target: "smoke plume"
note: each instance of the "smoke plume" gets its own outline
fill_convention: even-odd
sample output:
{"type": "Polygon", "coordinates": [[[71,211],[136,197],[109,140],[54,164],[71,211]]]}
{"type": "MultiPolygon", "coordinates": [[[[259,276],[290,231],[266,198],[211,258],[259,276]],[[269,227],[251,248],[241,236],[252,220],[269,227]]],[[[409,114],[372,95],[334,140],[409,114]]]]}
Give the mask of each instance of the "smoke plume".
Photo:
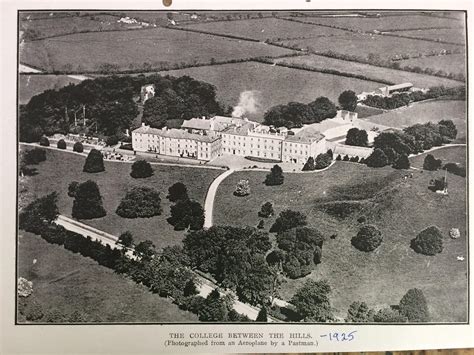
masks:
{"type": "Polygon", "coordinates": [[[261,92],[257,90],[247,90],[249,91],[244,91],[240,93],[238,105],[233,108],[232,117],[241,117],[247,114],[254,114],[261,110],[261,92]]]}

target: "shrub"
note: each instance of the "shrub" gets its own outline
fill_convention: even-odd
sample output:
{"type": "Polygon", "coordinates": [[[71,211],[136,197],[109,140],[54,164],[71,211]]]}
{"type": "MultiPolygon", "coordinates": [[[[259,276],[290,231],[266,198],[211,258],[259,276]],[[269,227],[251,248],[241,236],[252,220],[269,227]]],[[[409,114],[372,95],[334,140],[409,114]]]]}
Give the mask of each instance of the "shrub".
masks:
{"type": "Polygon", "coordinates": [[[66,143],[63,139],[59,139],[61,140],[58,140],[57,144],[57,148],[60,149],[66,149],[67,147],[66,143]]]}
{"type": "Polygon", "coordinates": [[[347,155],[346,154],[343,158],[343,161],[350,161],[350,157],[347,155]]]}
{"type": "Polygon", "coordinates": [[[366,147],[368,144],[368,136],[366,131],[364,130],[360,130],[357,128],[351,128],[347,132],[345,144],[348,145],[353,146],[357,146],[366,147]]]}
{"type": "Polygon", "coordinates": [[[268,186],[280,185],[283,184],[284,180],[283,172],[280,166],[276,165],[273,165],[275,166],[271,168],[271,172],[266,176],[265,183],[268,186]]]}
{"type": "Polygon", "coordinates": [[[344,219],[349,217],[353,214],[360,211],[363,206],[361,202],[357,201],[335,201],[331,202],[325,203],[319,206],[319,208],[330,215],[339,219],[344,219]]]}
{"type": "Polygon", "coordinates": [[[369,167],[382,167],[387,165],[388,163],[388,159],[384,152],[380,148],[376,148],[369,157],[365,160],[365,164],[369,167]]]}
{"type": "Polygon", "coordinates": [[[46,147],[50,146],[50,143],[48,138],[44,136],[42,136],[39,141],[39,144],[42,146],[46,146],[46,147]]]}
{"type": "Polygon", "coordinates": [[[249,181],[245,179],[241,179],[237,184],[236,188],[233,195],[241,197],[246,196],[250,194],[250,190],[249,181]]]}
{"type": "Polygon", "coordinates": [[[364,302],[360,302],[356,301],[349,306],[348,313],[346,317],[345,321],[351,323],[364,323],[373,321],[374,314],[373,310],[368,308],[367,304],[364,302]]]}
{"type": "Polygon", "coordinates": [[[380,231],[375,226],[371,225],[364,225],[359,231],[357,235],[351,239],[352,245],[359,250],[367,252],[375,250],[381,244],[383,239],[380,231]]]}
{"type": "Polygon", "coordinates": [[[341,155],[339,153],[337,157],[336,156],[336,161],[341,161],[342,159],[341,155]]]}
{"type": "Polygon", "coordinates": [[[189,199],[186,186],[182,183],[178,182],[174,184],[168,189],[168,194],[167,198],[172,202],[175,202],[179,200],[185,200],[189,199]]]}
{"type": "Polygon", "coordinates": [[[73,151],[75,152],[82,153],[84,150],[83,144],[80,142],[76,142],[73,147],[73,151]]]}
{"type": "Polygon", "coordinates": [[[95,149],[92,149],[89,153],[85,161],[85,163],[83,168],[83,172],[94,173],[105,171],[104,163],[102,154],[99,150],[95,149]]]}
{"type": "Polygon", "coordinates": [[[73,181],[69,184],[68,189],[68,196],[71,197],[75,197],[76,191],[79,184],[77,181],[73,181]]]}
{"type": "Polygon", "coordinates": [[[118,144],[119,140],[119,138],[115,135],[111,135],[113,136],[108,136],[105,140],[106,145],[109,146],[113,146],[118,144]]]}
{"type": "Polygon", "coordinates": [[[40,163],[41,162],[46,161],[46,151],[43,149],[39,148],[35,148],[25,152],[24,157],[24,163],[28,165],[36,165],[40,163]]]}
{"type": "Polygon", "coordinates": [[[89,180],[85,182],[78,185],[76,189],[74,203],[73,201],[72,216],[73,218],[82,219],[90,219],[103,217],[107,214],[102,204],[102,198],[99,189],[97,185],[94,181],[89,180]]]}
{"type": "Polygon", "coordinates": [[[433,155],[429,154],[425,157],[423,165],[423,167],[424,170],[434,171],[439,169],[440,167],[441,169],[442,161],[439,159],[435,159],[433,155]]]}
{"type": "Polygon", "coordinates": [[[393,168],[398,169],[409,169],[410,167],[410,163],[407,155],[406,154],[402,154],[396,160],[392,166],[393,168]]]}
{"type": "Polygon", "coordinates": [[[264,220],[260,220],[257,226],[258,229],[263,229],[264,227],[264,220]]]}
{"type": "Polygon", "coordinates": [[[313,157],[309,157],[307,161],[304,166],[303,165],[302,171],[310,171],[315,170],[315,162],[313,157]]]}
{"type": "Polygon", "coordinates": [[[332,153],[330,154],[326,153],[322,153],[317,156],[315,162],[315,169],[319,170],[327,167],[331,164],[332,160],[332,153]]]}
{"type": "Polygon", "coordinates": [[[287,210],[282,211],[270,229],[270,232],[274,232],[279,233],[283,232],[295,227],[304,226],[307,224],[306,216],[300,212],[287,209],[287,210]]]}
{"type": "Polygon", "coordinates": [[[204,211],[200,203],[196,201],[192,200],[178,200],[175,205],[171,206],[171,215],[168,219],[168,222],[173,225],[175,230],[183,230],[189,228],[192,230],[197,230],[202,229],[204,222],[204,211]]]}
{"type": "Polygon", "coordinates": [[[410,322],[428,322],[430,318],[429,313],[427,302],[425,297],[423,293],[420,289],[415,288],[410,290],[401,298],[399,305],[399,311],[401,315],[407,317],[410,322]]]}
{"type": "Polygon", "coordinates": [[[435,255],[442,252],[443,248],[443,236],[439,228],[435,226],[430,226],[419,233],[415,238],[411,240],[411,247],[415,252],[426,255],[435,255]]]}
{"type": "Polygon", "coordinates": [[[401,315],[396,311],[390,308],[380,309],[375,315],[374,313],[374,322],[385,323],[403,323],[407,322],[407,318],[401,315]]]}
{"type": "Polygon", "coordinates": [[[273,215],[274,213],[274,211],[273,206],[271,202],[266,202],[261,206],[261,210],[258,212],[258,216],[260,217],[267,218],[273,215]]]}
{"type": "Polygon", "coordinates": [[[128,191],[120,203],[115,212],[120,216],[126,218],[137,218],[152,217],[161,214],[161,201],[159,192],[152,188],[146,187],[134,187],[128,191]]]}
{"type": "Polygon", "coordinates": [[[149,177],[153,175],[153,170],[150,163],[145,160],[138,160],[132,164],[130,176],[134,178],[145,178],[149,177]]]}
{"type": "Polygon", "coordinates": [[[357,156],[352,157],[350,158],[350,162],[357,162],[355,163],[359,162],[359,157],[357,156]]]}
{"type": "Polygon", "coordinates": [[[443,166],[443,170],[446,170],[451,173],[462,177],[466,177],[466,168],[456,163],[448,163],[443,166]]]}
{"type": "Polygon", "coordinates": [[[366,221],[366,217],[364,216],[360,216],[357,220],[358,223],[365,223],[366,221]]]}

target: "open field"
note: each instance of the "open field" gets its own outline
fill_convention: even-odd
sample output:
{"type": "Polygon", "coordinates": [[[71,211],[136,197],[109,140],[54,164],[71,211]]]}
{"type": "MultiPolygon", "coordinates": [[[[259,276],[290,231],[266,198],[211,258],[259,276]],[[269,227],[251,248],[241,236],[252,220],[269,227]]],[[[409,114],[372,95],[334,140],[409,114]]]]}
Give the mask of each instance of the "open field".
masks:
{"type": "Polygon", "coordinates": [[[315,55],[307,55],[303,56],[275,59],[276,62],[301,65],[305,65],[311,68],[324,69],[331,69],[365,76],[373,79],[386,80],[396,83],[412,82],[417,87],[425,88],[443,85],[448,87],[453,86],[461,86],[461,82],[433,76],[374,66],[366,64],[345,61],[327,57],[315,55]]]}
{"type": "Polygon", "coordinates": [[[443,44],[421,40],[379,35],[354,33],[348,33],[342,36],[313,38],[298,40],[281,41],[281,43],[287,46],[295,46],[298,48],[307,48],[319,52],[326,52],[330,51],[341,54],[357,56],[362,58],[366,58],[371,54],[380,56],[380,58],[388,60],[398,55],[408,55],[413,56],[421,54],[427,54],[433,51],[438,52],[442,50],[451,50],[463,48],[456,45],[448,44],[443,44]]]}
{"type": "Polygon", "coordinates": [[[346,32],[342,30],[319,26],[309,25],[301,23],[287,21],[283,19],[271,18],[265,18],[263,19],[258,19],[234,21],[222,22],[215,22],[195,24],[188,24],[186,28],[199,30],[222,34],[240,36],[260,40],[264,40],[268,39],[277,41],[279,40],[304,37],[305,38],[324,37],[342,35],[346,32]]]}
{"type": "Polygon", "coordinates": [[[45,91],[45,90],[52,89],[56,90],[68,85],[69,84],[77,84],[82,81],[75,79],[69,77],[65,75],[20,75],[18,85],[19,83],[19,104],[26,104],[32,97],[45,91]]]}
{"type": "Polygon", "coordinates": [[[411,29],[437,27],[446,28],[444,27],[457,28],[461,27],[465,24],[461,18],[460,20],[446,18],[434,17],[419,15],[408,15],[403,14],[398,16],[388,16],[368,18],[356,17],[334,17],[330,18],[318,17],[307,17],[297,18],[297,19],[314,23],[345,28],[358,31],[372,31],[376,30],[381,31],[411,29]]]}
{"type": "Polygon", "coordinates": [[[217,170],[168,166],[154,166],[154,176],[144,179],[133,179],[130,175],[131,164],[109,162],[105,162],[105,172],[91,174],[82,172],[85,158],[74,154],[47,149],[47,161],[37,165],[38,175],[31,177],[26,185],[28,191],[39,197],[55,191],[59,194],[58,208],[61,214],[71,217],[73,199],[67,195],[68,184],[73,181],[83,182],[87,180],[93,180],[98,184],[107,215],[103,218],[82,221],[87,224],[114,235],[118,235],[127,230],[132,232],[136,240],[140,241],[148,239],[153,241],[156,247],[159,248],[180,243],[184,236],[183,232],[174,231],[172,226],[165,220],[170,216],[170,203],[166,198],[169,187],[176,182],[182,181],[187,187],[189,196],[203,204],[208,187],[214,178],[222,172],[217,170]],[[154,188],[160,192],[161,202],[163,213],[159,216],[148,218],[127,219],[118,216],[115,211],[121,200],[125,196],[126,190],[133,186],[146,186],[154,188]]]}
{"type": "Polygon", "coordinates": [[[433,40],[450,42],[457,43],[461,45],[465,45],[465,37],[466,33],[464,28],[453,28],[449,29],[429,29],[406,31],[402,31],[394,32],[394,34],[411,37],[422,38],[433,40]]]}
{"type": "Polygon", "coordinates": [[[247,115],[251,119],[262,121],[264,112],[271,107],[280,104],[285,104],[291,101],[307,103],[321,96],[325,96],[336,102],[338,97],[344,90],[366,91],[383,86],[379,83],[350,78],[287,68],[255,62],[220,65],[169,71],[161,73],[176,76],[188,75],[196,79],[205,81],[216,86],[218,99],[228,105],[234,106],[238,103],[241,92],[254,90],[261,92],[255,96],[260,104],[260,108],[256,113],[247,115]]]}
{"type": "Polygon", "coordinates": [[[466,117],[466,102],[455,100],[438,100],[415,103],[408,107],[404,107],[378,115],[374,115],[367,118],[368,121],[393,127],[402,128],[416,124],[416,123],[437,122],[444,119],[452,119],[457,128],[458,134],[455,143],[462,143],[466,141],[467,128],[466,117]]]}
{"type": "MultiPolygon", "coordinates": [[[[460,147],[446,147],[448,148],[439,149],[429,153],[433,155],[437,159],[442,159],[443,165],[450,162],[460,164],[467,167],[467,162],[466,157],[467,149],[460,147]]],[[[426,154],[422,154],[422,155],[410,158],[412,167],[422,168],[424,160],[426,154]]],[[[448,178],[450,181],[451,174],[449,174],[448,178]]]]}
{"type": "Polygon", "coordinates": [[[168,299],[163,298],[149,292],[146,288],[100,265],[92,259],[71,252],[61,246],[49,244],[38,236],[20,230],[18,250],[18,276],[33,282],[33,294],[29,297],[35,299],[42,307],[44,313],[55,309],[64,314],[70,314],[76,311],[87,314],[89,322],[196,322],[197,318],[194,314],[181,310],[168,299]]]}
{"type": "MultiPolygon", "coordinates": [[[[431,178],[440,176],[440,172],[414,172],[414,178],[402,180],[403,171],[396,171],[389,167],[377,169],[372,169],[359,164],[339,162],[325,172],[310,174],[285,174],[285,182],[282,186],[268,187],[263,184],[265,172],[239,172],[226,179],[218,189],[215,207],[215,222],[221,224],[256,225],[259,220],[257,213],[264,201],[271,201],[277,214],[287,208],[305,213],[308,217],[309,225],[320,230],[327,239],[323,247],[322,263],[307,277],[284,283],[280,291],[282,298],[288,300],[307,279],[327,279],[332,287],[331,301],[337,315],[344,317],[350,304],[354,301],[365,301],[371,307],[380,307],[397,304],[408,289],[416,287],[422,289],[428,301],[433,321],[466,321],[467,291],[467,264],[456,260],[457,255],[466,257],[466,178],[450,175],[450,195],[445,197],[432,193],[427,187],[431,178]],[[446,234],[444,251],[434,258],[416,254],[410,247],[410,241],[420,231],[434,223],[446,234]],[[351,246],[350,239],[357,233],[359,226],[355,220],[360,213],[366,215],[369,222],[377,225],[384,237],[384,242],[376,251],[369,253],[360,252],[351,246]],[[372,206],[344,220],[337,220],[315,207],[318,201],[340,200],[343,195],[347,199],[368,198],[372,206]],[[236,197],[232,194],[238,181],[245,178],[250,180],[251,194],[245,197],[236,197]],[[447,238],[448,230],[453,227],[460,228],[462,237],[456,241],[447,238]],[[377,194],[387,186],[390,191],[377,194]],[[327,238],[337,232],[337,239],[327,238]]],[[[265,221],[265,229],[269,228],[274,221],[275,217],[265,221]]]]}
{"type": "Polygon", "coordinates": [[[207,63],[213,59],[220,60],[241,59],[262,56],[275,56],[293,53],[292,51],[285,49],[254,42],[244,42],[238,40],[164,28],[155,28],[146,30],[120,31],[109,32],[76,34],[26,43],[23,45],[20,55],[20,61],[42,69],[46,71],[67,69],[71,65],[73,70],[82,71],[91,71],[98,70],[99,66],[105,63],[115,65],[121,70],[143,67],[144,62],[152,65],[185,63],[190,64],[202,62],[207,63]]]}
{"type": "Polygon", "coordinates": [[[400,65],[405,66],[415,67],[417,66],[423,69],[428,68],[432,69],[435,71],[441,70],[448,73],[452,73],[456,74],[461,73],[465,75],[466,71],[466,56],[463,54],[452,54],[454,55],[435,56],[416,58],[400,61],[400,65]]]}

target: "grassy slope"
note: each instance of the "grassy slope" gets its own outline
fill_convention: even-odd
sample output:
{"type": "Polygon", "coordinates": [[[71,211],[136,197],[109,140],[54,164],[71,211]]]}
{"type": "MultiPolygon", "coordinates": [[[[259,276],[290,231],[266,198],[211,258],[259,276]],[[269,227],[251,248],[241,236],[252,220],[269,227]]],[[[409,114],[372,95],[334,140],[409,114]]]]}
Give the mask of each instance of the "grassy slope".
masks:
{"type": "Polygon", "coordinates": [[[419,38],[423,38],[431,40],[443,41],[461,44],[461,45],[465,45],[465,30],[462,26],[458,28],[442,29],[429,29],[406,31],[398,31],[394,33],[396,34],[409,37],[419,38]]]}
{"type": "Polygon", "coordinates": [[[78,311],[87,313],[93,321],[110,322],[194,322],[198,320],[194,314],[181,310],[170,301],[150,292],[143,286],[137,284],[121,275],[116,274],[111,270],[99,265],[93,260],[71,252],[59,246],[50,244],[39,237],[30,233],[20,232],[19,242],[18,275],[33,282],[33,297],[42,305],[44,313],[53,308],[67,314],[78,311]],[[38,260],[34,265],[33,259],[38,260]]]}
{"type": "Polygon", "coordinates": [[[339,95],[345,90],[353,90],[357,92],[365,91],[380,87],[380,83],[373,82],[356,79],[280,67],[255,62],[233,64],[176,70],[162,73],[177,76],[188,75],[197,79],[205,81],[216,86],[219,100],[226,104],[234,106],[238,103],[240,92],[247,90],[256,90],[261,92],[257,97],[262,109],[248,117],[258,121],[262,121],[264,112],[273,105],[284,104],[293,101],[307,103],[314,100],[319,96],[325,96],[336,102],[339,95]]]}
{"type": "Polygon", "coordinates": [[[399,65],[406,66],[417,67],[424,68],[430,68],[436,71],[441,70],[450,73],[461,73],[465,74],[466,70],[466,56],[463,54],[454,54],[456,55],[438,56],[426,57],[410,59],[401,61],[399,65]]]}
{"type": "MultiPolygon", "coordinates": [[[[332,69],[366,76],[375,79],[381,79],[391,81],[395,83],[411,82],[417,87],[421,87],[425,88],[443,85],[449,87],[462,85],[462,83],[457,81],[427,75],[408,72],[358,63],[345,61],[316,55],[305,56],[277,59],[278,62],[294,64],[303,64],[313,68],[332,69]]],[[[384,86],[381,83],[378,87],[384,86]]]]}
{"type": "Polygon", "coordinates": [[[190,197],[199,201],[203,204],[208,187],[214,178],[222,172],[218,170],[176,167],[170,166],[154,166],[154,176],[146,179],[134,179],[129,176],[131,164],[105,162],[106,172],[91,174],[82,172],[85,157],[58,151],[47,150],[47,161],[37,166],[39,174],[30,178],[27,186],[30,191],[39,197],[56,190],[59,194],[59,207],[60,213],[69,216],[71,215],[73,199],[67,196],[67,189],[70,182],[75,181],[83,182],[89,179],[96,181],[99,187],[107,214],[104,218],[89,220],[83,222],[101,230],[117,235],[127,230],[132,232],[136,240],[150,239],[154,242],[157,248],[180,243],[184,235],[183,232],[174,231],[172,226],[166,221],[170,214],[170,202],[166,199],[168,188],[174,183],[180,181],[187,186],[190,197]],[[149,218],[126,219],[118,216],[115,211],[127,189],[136,185],[152,187],[160,192],[161,202],[163,211],[162,215],[149,218]]]}
{"type": "Polygon", "coordinates": [[[458,135],[455,142],[465,142],[467,133],[466,116],[466,102],[455,100],[438,100],[436,101],[431,101],[416,103],[407,108],[405,107],[378,115],[371,116],[367,119],[368,121],[393,127],[401,128],[413,125],[417,123],[436,122],[445,119],[452,119],[458,129],[458,135]]]}
{"type": "Polygon", "coordinates": [[[71,63],[76,70],[79,64],[84,70],[97,70],[97,65],[104,63],[116,64],[122,69],[129,69],[129,65],[139,66],[146,62],[151,63],[158,62],[179,63],[210,62],[211,58],[222,60],[264,56],[274,56],[291,53],[292,51],[259,43],[242,41],[208,35],[162,28],[128,31],[76,34],[32,42],[24,44],[20,57],[21,61],[47,70],[63,68],[65,64],[71,63]]]}
{"type": "MultiPolygon", "coordinates": [[[[262,184],[266,173],[252,172],[240,172],[229,177],[219,188],[216,200],[215,219],[217,223],[242,225],[246,224],[255,225],[258,221],[257,212],[263,202],[270,201],[275,205],[276,214],[287,208],[300,211],[306,214],[310,225],[321,230],[326,237],[334,233],[339,234],[335,240],[329,239],[324,244],[322,263],[307,277],[314,279],[327,278],[333,288],[332,301],[338,315],[345,316],[349,304],[356,300],[365,300],[370,307],[396,304],[407,290],[414,287],[421,288],[428,299],[433,321],[466,321],[467,284],[466,263],[457,261],[456,256],[466,256],[466,210],[465,203],[466,179],[450,175],[450,196],[443,197],[430,192],[427,188],[430,179],[439,175],[439,172],[415,172],[414,179],[402,180],[401,173],[389,168],[371,169],[361,165],[348,163],[336,163],[332,168],[322,173],[306,174],[286,174],[285,183],[277,187],[268,187],[262,184]],[[380,199],[375,209],[366,212],[371,223],[375,223],[381,230],[384,236],[384,243],[373,253],[361,253],[351,246],[350,239],[358,232],[358,224],[352,219],[339,221],[316,209],[316,202],[325,197],[331,200],[335,187],[342,187],[342,191],[349,191],[349,187],[362,184],[359,193],[381,179],[393,188],[380,199]],[[409,248],[410,241],[421,230],[435,223],[446,236],[450,228],[459,227],[463,237],[454,241],[446,237],[444,252],[434,258],[417,254],[409,248]],[[251,195],[243,198],[234,197],[232,193],[238,179],[249,178],[251,186],[251,195]]],[[[304,283],[305,279],[290,280],[282,286],[281,294],[284,299],[290,299],[296,289],[304,283]]],[[[266,222],[266,228],[271,227],[274,217],[266,222]]],[[[463,148],[458,148],[458,154],[462,154],[463,148]]]]}
{"type": "Polygon", "coordinates": [[[56,90],[68,85],[69,84],[77,84],[81,81],[69,77],[64,75],[19,75],[19,100],[20,104],[24,104],[28,103],[31,98],[36,95],[41,93],[46,90],[50,89],[54,89],[56,90]]]}

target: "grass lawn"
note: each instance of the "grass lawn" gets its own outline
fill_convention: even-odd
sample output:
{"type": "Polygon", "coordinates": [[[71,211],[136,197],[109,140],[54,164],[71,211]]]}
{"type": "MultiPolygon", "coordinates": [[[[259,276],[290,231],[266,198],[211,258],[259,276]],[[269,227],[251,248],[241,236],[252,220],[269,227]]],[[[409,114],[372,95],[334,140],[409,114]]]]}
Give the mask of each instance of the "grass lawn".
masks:
{"type": "Polygon", "coordinates": [[[464,28],[460,27],[459,28],[441,29],[427,29],[407,31],[398,31],[394,33],[396,34],[411,37],[419,38],[423,38],[433,40],[443,41],[461,44],[461,45],[465,45],[466,42],[465,37],[466,33],[464,28]]]}
{"type": "Polygon", "coordinates": [[[275,56],[292,53],[292,51],[259,43],[243,41],[177,30],[161,28],[143,30],[123,31],[92,33],[82,33],[25,43],[21,50],[20,61],[46,70],[63,69],[69,64],[76,70],[97,70],[99,65],[104,63],[118,65],[119,69],[139,68],[145,62],[155,65],[162,63],[174,64],[179,63],[187,63],[210,62],[212,58],[216,60],[223,60],[265,56],[275,56]]]}
{"type": "Polygon", "coordinates": [[[401,14],[398,16],[388,16],[368,18],[354,17],[322,18],[324,17],[309,17],[301,18],[302,20],[312,22],[316,24],[321,24],[362,31],[371,31],[375,30],[384,31],[406,29],[411,29],[435,27],[462,27],[464,23],[463,19],[452,19],[409,14],[401,14]]]}
{"type": "Polygon", "coordinates": [[[24,185],[32,193],[39,197],[54,191],[58,191],[59,197],[58,206],[61,214],[71,216],[73,200],[67,194],[68,184],[73,181],[83,182],[90,179],[96,181],[99,187],[103,200],[104,207],[107,212],[107,216],[97,219],[82,221],[87,224],[117,236],[127,230],[132,232],[136,240],[140,241],[148,239],[153,241],[157,248],[180,243],[184,236],[183,232],[174,231],[172,226],[165,220],[170,216],[170,203],[166,198],[170,186],[176,182],[182,181],[187,187],[190,197],[197,200],[203,205],[208,187],[214,178],[221,174],[220,170],[178,167],[172,166],[153,166],[154,173],[152,177],[144,179],[133,179],[130,175],[131,164],[112,162],[105,162],[106,171],[94,174],[81,172],[85,158],[74,154],[52,150],[47,150],[47,161],[43,162],[37,166],[38,174],[28,179],[28,183],[24,185]],[[145,186],[154,188],[160,192],[161,202],[163,213],[159,216],[148,218],[127,219],[118,216],[115,211],[121,200],[125,195],[127,189],[134,186],[145,186]]]}
{"type": "Polygon", "coordinates": [[[188,75],[196,79],[205,81],[216,86],[218,99],[228,105],[235,106],[239,101],[240,92],[250,90],[258,91],[255,96],[260,108],[256,113],[247,115],[249,118],[261,122],[265,111],[271,107],[280,104],[286,104],[291,101],[308,103],[320,96],[325,96],[336,102],[339,95],[345,90],[353,90],[357,92],[372,90],[381,86],[380,83],[319,73],[276,66],[255,62],[231,64],[193,68],[163,72],[165,74],[176,76],[188,75]]]}
{"type": "Polygon", "coordinates": [[[313,38],[298,40],[281,41],[282,44],[294,46],[298,48],[307,48],[319,52],[326,52],[330,51],[337,53],[357,56],[366,59],[369,54],[374,54],[378,55],[383,59],[389,59],[400,54],[416,55],[423,54],[427,54],[433,51],[439,52],[443,49],[456,49],[463,48],[458,45],[444,44],[420,40],[379,35],[352,33],[347,33],[341,36],[313,38]]]}
{"type": "MultiPolygon", "coordinates": [[[[436,159],[442,159],[443,165],[449,162],[456,163],[460,164],[467,167],[467,162],[466,155],[467,149],[464,147],[448,147],[440,149],[431,152],[428,154],[432,154],[436,159]]],[[[410,158],[412,167],[422,168],[424,160],[426,154],[422,154],[422,155],[410,158]]],[[[449,180],[451,175],[448,175],[449,180]]]]}
{"type": "Polygon", "coordinates": [[[57,90],[69,84],[77,84],[81,82],[80,80],[74,79],[64,75],[19,75],[19,100],[20,104],[24,104],[28,103],[31,98],[36,95],[40,94],[46,90],[51,89],[57,90]]]}
{"type": "MultiPolygon", "coordinates": [[[[427,88],[441,85],[449,87],[454,86],[459,86],[463,84],[462,82],[447,79],[433,76],[379,67],[361,63],[351,62],[315,55],[307,55],[303,56],[277,59],[277,62],[302,65],[306,65],[311,68],[326,69],[331,69],[365,76],[372,79],[387,80],[396,83],[400,83],[409,82],[413,83],[415,87],[427,88]]],[[[378,85],[383,87],[383,84],[378,85]]]]}
{"type": "Polygon", "coordinates": [[[100,265],[92,259],[73,253],[60,246],[49,244],[38,236],[20,230],[18,250],[18,276],[33,282],[33,292],[32,296],[42,307],[44,314],[55,308],[65,314],[70,314],[75,311],[86,313],[89,321],[98,322],[196,322],[197,318],[194,314],[181,310],[168,299],[162,298],[150,292],[143,286],[100,265]],[[37,263],[32,263],[35,258],[37,263]]]}
{"type": "Polygon", "coordinates": [[[367,118],[368,121],[393,127],[402,128],[417,124],[415,123],[437,122],[444,119],[452,119],[457,128],[458,134],[455,143],[464,143],[466,140],[467,129],[466,118],[466,102],[458,100],[438,100],[415,103],[409,107],[405,107],[394,110],[378,115],[374,115],[367,118]]]}
{"type": "Polygon", "coordinates": [[[423,69],[428,68],[432,69],[436,71],[442,70],[448,73],[461,73],[465,74],[466,70],[466,56],[463,54],[452,54],[454,55],[436,56],[416,58],[401,61],[399,65],[406,66],[415,67],[417,66],[423,69]]]}
{"type": "MultiPolygon", "coordinates": [[[[280,292],[283,299],[289,300],[306,279],[327,279],[333,288],[331,299],[337,315],[344,317],[350,304],[357,300],[365,301],[371,307],[381,307],[398,303],[408,289],[416,287],[422,289],[428,301],[433,321],[466,321],[467,293],[467,263],[456,261],[457,256],[467,256],[466,225],[466,178],[450,175],[450,194],[447,198],[431,192],[427,187],[431,178],[439,176],[439,172],[414,172],[414,178],[405,180],[400,177],[405,173],[391,168],[371,169],[360,164],[337,162],[331,169],[320,173],[302,174],[285,174],[285,184],[275,187],[268,187],[263,184],[265,172],[239,172],[226,179],[218,189],[215,208],[215,222],[221,224],[256,225],[259,220],[257,213],[264,201],[272,201],[277,214],[287,208],[303,212],[308,216],[309,225],[318,229],[327,237],[337,232],[337,239],[327,239],[323,247],[322,263],[307,277],[284,283],[280,292]],[[446,235],[444,252],[434,257],[419,255],[410,249],[410,240],[423,229],[435,223],[446,235]],[[360,225],[355,221],[360,214],[366,215],[369,222],[377,225],[384,237],[384,242],[376,251],[369,253],[360,252],[351,246],[350,240],[357,232],[360,225]],[[363,199],[368,205],[352,217],[340,220],[330,216],[316,207],[319,201],[363,199]],[[232,195],[238,179],[250,179],[251,193],[248,197],[236,197],[232,195]],[[453,226],[461,230],[462,237],[456,241],[446,237],[453,226]],[[380,192],[385,186],[389,190],[380,192]]],[[[275,217],[265,221],[265,228],[269,228],[274,221],[275,217]]]]}
{"type": "Polygon", "coordinates": [[[234,21],[193,24],[186,25],[187,28],[201,30],[221,34],[231,35],[260,40],[278,40],[294,38],[322,37],[340,35],[342,35],[346,32],[342,30],[287,21],[283,19],[271,18],[265,18],[261,19],[257,19],[234,21]]]}

